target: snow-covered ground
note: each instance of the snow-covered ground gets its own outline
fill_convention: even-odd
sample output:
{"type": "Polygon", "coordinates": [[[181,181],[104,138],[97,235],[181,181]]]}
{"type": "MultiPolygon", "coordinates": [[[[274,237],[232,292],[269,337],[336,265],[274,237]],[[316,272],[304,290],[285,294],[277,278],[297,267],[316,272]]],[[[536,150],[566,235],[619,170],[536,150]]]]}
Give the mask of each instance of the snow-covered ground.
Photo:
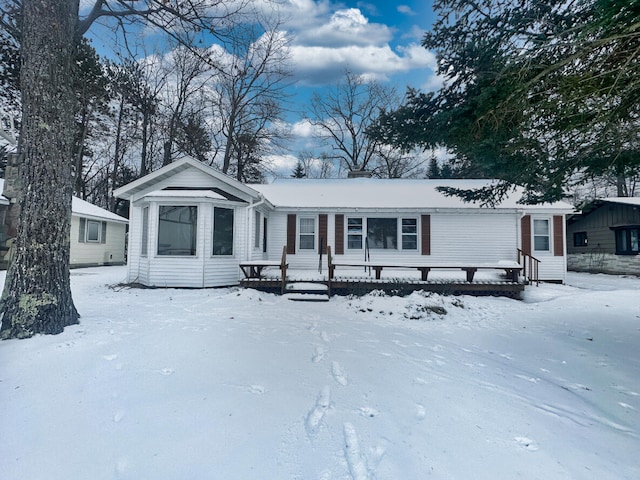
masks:
{"type": "Polygon", "coordinates": [[[569,284],[528,287],[523,301],[495,298],[451,297],[417,294],[402,298],[369,295],[359,298],[334,298],[328,303],[296,303],[274,295],[237,289],[178,290],[113,287],[125,277],[123,267],[72,270],[73,295],[83,319],[60,335],[0,342],[0,478],[7,480],[133,479],[137,480],[334,479],[639,479],[640,475],[640,279],[571,273],[569,284]]]}

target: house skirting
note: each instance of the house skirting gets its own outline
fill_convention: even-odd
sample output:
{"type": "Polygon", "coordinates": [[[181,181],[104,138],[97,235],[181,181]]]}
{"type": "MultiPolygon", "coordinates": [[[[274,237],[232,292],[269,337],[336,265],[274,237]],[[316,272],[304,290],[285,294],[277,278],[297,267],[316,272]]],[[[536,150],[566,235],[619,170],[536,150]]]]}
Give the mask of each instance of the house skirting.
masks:
{"type": "Polygon", "coordinates": [[[633,275],[640,276],[640,255],[617,255],[609,253],[604,253],[596,250],[590,252],[567,254],[567,268],[571,271],[595,273],[601,273],[621,275],[633,275]]]}

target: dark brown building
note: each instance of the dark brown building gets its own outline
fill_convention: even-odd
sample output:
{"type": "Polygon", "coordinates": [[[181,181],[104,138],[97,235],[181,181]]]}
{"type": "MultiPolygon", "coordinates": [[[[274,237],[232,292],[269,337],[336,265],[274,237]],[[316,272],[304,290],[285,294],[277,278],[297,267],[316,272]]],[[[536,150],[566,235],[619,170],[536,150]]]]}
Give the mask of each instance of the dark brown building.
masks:
{"type": "Polygon", "coordinates": [[[640,227],[640,197],[612,197],[595,200],[584,206],[581,214],[574,215],[568,218],[567,227],[567,264],[569,270],[621,274],[640,275],[640,257],[639,253],[640,227]]]}

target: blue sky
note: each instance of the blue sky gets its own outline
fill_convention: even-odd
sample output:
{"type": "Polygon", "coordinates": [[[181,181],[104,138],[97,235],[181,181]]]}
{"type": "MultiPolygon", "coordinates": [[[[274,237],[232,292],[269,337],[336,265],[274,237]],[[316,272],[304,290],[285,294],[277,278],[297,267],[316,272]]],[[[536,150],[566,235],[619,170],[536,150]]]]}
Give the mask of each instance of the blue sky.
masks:
{"type": "MultiPolygon", "coordinates": [[[[430,0],[408,0],[398,3],[385,0],[351,1],[317,0],[280,0],[281,12],[285,20],[284,27],[291,36],[291,66],[294,73],[292,91],[294,103],[288,120],[291,124],[291,132],[300,139],[290,153],[295,156],[295,149],[304,148],[305,126],[299,115],[312,92],[321,90],[328,85],[333,85],[343,78],[346,69],[382,83],[395,86],[402,95],[408,86],[425,90],[436,90],[441,83],[435,73],[435,56],[420,45],[424,32],[429,30],[434,18],[430,0]]],[[[113,46],[108,36],[103,36],[98,26],[92,35],[94,45],[101,54],[113,46]]],[[[267,0],[253,0],[257,6],[267,0]]],[[[83,0],[84,5],[94,3],[89,0],[83,0]]]]}

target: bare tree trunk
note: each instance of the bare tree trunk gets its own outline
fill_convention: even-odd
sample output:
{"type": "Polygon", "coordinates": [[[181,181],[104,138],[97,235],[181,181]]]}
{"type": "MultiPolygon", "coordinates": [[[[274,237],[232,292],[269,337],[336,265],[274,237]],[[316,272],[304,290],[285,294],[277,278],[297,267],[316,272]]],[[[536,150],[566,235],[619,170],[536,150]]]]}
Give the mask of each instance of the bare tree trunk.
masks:
{"type": "Polygon", "coordinates": [[[72,163],[74,112],[74,97],[72,89],[72,65],[79,6],[78,0],[23,0],[23,20],[21,85],[23,106],[23,124],[21,144],[24,148],[20,176],[23,189],[20,197],[21,211],[18,223],[15,258],[8,271],[0,307],[2,317],[1,338],[26,338],[38,333],[59,334],[66,326],[77,323],[79,316],[72,300],[70,285],[69,260],[72,185],[72,163]]]}

